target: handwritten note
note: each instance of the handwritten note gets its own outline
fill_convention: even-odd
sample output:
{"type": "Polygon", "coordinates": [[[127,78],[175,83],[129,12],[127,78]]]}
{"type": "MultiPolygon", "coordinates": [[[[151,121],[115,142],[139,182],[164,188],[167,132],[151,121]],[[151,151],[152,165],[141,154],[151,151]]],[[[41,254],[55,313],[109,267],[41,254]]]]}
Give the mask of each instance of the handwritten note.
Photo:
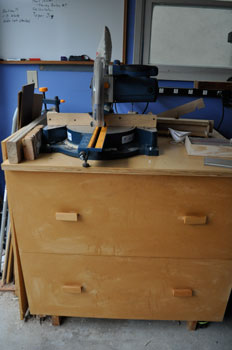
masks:
{"type": "Polygon", "coordinates": [[[32,12],[34,17],[38,19],[53,19],[55,16],[55,10],[64,8],[68,6],[68,3],[62,0],[32,0],[32,12]]]}
{"type": "Polygon", "coordinates": [[[70,0],[31,0],[31,4],[24,10],[17,7],[5,7],[1,9],[1,13],[0,17],[1,23],[5,24],[10,23],[30,23],[34,20],[53,20],[59,12],[60,13],[64,8],[68,7],[70,0]]]}
{"type": "Polygon", "coordinates": [[[1,19],[2,23],[30,23],[30,18],[24,17],[19,9],[19,8],[15,7],[17,8],[6,8],[2,9],[1,14],[1,19]]]}

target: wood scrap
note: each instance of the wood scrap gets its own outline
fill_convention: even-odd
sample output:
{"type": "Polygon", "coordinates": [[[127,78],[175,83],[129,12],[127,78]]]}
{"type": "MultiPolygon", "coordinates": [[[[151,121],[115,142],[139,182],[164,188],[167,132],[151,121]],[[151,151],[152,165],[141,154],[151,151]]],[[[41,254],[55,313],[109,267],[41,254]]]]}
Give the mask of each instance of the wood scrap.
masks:
{"type": "Polygon", "coordinates": [[[232,144],[230,140],[218,138],[209,138],[205,139],[189,137],[186,137],[185,144],[186,150],[189,155],[198,156],[214,156],[221,157],[232,158],[232,144]]]}
{"type": "Polygon", "coordinates": [[[46,123],[46,114],[44,114],[39,117],[33,121],[31,123],[20,129],[10,137],[8,139],[6,143],[7,150],[7,154],[9,162],[15,164],[20,162],[23,158],[23,150],[22,139],[35,127],[40,124],[43,125],[46,123]]]}
{"type": "Polygon", "coordinates": [[[183,131],[187,131],[191,132],[191,136],[204,137],[209,137],[210,134],[213,130],[213,126],[214,122],[212,121],[207,120],[189,119],[185,118],[181,119],[177,119],[165,118],[158,117],[157,120],[157,124],[158,134],[161,135],[169,135],[169,131],[168,128],[171,128],[175,130],[183,131]]]}
{"type": "Polygon", "coordinates": [[[34,94],[33,99],[33,105],[32,116],[32,120],[34,120],[40,116],[41,115],[43,100],[43,94],[34,94]]]}
{"type": "Polygon", "coordinates": [[[43,125],[39,125],[34,128],[22,139],[23,151],[24,155],[24,159],[29,160],[33,160],[37,158],[40,152],[40,150],[42,142],[42,133],[43,125]]]}
{"type": "Polygon", "coordinates": [[[6,246],[5,253],[5,257],[3,270],[2,275],[2,285],[4,285],[6,281],[7,271],[8,264],[9,258],[9,253],[11,248],[10,247],[12,246],[11,237],[11,231],[10,226],[9,224],[9,228],[8,230],[6,246]]]}
{"type": "Polygon", "coordinates": [[[14,258],[13,253],[13,247],[11,243],[9,249],[9,254],[7,266],[6,281],[6,282],[8,285],[11,281],[12,283],[13,278],[14,262],[13,263],[14,258]]]}
{"type": "Polygon", "coordinates": [[[198,109],[204,108],[205,106],[204,102],[202,98],[195,100],[180,106],[168,110],[161,113],[157,114],[157,117],[168,118],[179,118],[179,117],[188,113],[190,113],[198,109]]]}
{"type": "Polygon", "coordinates": [[[19,117],[20,115],[19,124],[19,128],[21,128],[25,126],[31,122],[32,120],[33,111],[34,91],[34,83],[32,84],[28,84],[22,87],[22,91],[20,108],[20,112],[19,117]]]}

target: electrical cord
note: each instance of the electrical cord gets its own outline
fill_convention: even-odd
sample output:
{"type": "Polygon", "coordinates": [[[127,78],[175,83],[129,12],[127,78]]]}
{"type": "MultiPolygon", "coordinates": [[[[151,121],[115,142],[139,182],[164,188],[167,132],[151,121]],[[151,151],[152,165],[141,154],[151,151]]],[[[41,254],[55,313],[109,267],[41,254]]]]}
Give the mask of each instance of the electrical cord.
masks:
{"type": "Polygon", "coordinates": [[[149,104],[149,103],[148,101],[142,113],[143,114],[145,114],[146,110],[147,111],[149,104]]]}
{"type": "Polygon", "coordinates": [[[224,102],[222,98],[222,114],[218,125],[216,129],[218,132],[224,120],[224,113],[225,109],[224,106],[224,102]]]}

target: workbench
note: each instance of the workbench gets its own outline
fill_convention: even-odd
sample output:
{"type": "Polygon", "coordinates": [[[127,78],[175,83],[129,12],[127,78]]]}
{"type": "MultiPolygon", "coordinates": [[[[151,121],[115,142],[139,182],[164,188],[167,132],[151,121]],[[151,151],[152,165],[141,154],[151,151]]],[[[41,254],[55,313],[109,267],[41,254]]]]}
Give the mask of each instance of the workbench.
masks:
{"type": "Polygon", "coordinates": [[[121,160],[107,161],[90,161],[91,168],[83,168],[81,160],[56,153],[50,154],[42,154],[35,161],[24,161],[18,164],[11,164],[6,159],[2,166],[5,172],[17,261],[21,311],[21,317],[28,299],[30,314],[43,315],[130,319],[206,321],[222,321],[232,287],[232,169],[203,166],[203,157],[192,157],[187,155],[184,145],[172,144],[170,138],[159,138],[160,157],[137,156],[121,160]]]}

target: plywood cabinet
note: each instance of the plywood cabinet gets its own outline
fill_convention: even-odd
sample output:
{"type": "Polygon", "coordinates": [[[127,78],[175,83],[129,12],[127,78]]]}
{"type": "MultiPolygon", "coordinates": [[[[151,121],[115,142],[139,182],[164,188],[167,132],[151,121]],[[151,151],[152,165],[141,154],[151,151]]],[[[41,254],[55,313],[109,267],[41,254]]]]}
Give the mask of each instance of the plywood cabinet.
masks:
{"type": "Polygon", "coordinates": [[[83,168],[79,159],[74,159],[60,154],[44,155],[34,162],[25,162],[12,166],[6,160],[3,165],[6,177],[11,211],[19,250],[23,276],[31,313],[68,316],[116,318],[219,321],[223,319],[224,314],[232,286],[232,172],[227,169],[211,169],[202,167],[199,158],[192,158],[191,162],[181,146],[167,145],[166,141],[161,141],[162,156],[152,158],[141,156],[125,160],[110,162],[92,162],[90,169],[83,168]],[[182,154],[182,163],[177,162],[182,154]]]}

